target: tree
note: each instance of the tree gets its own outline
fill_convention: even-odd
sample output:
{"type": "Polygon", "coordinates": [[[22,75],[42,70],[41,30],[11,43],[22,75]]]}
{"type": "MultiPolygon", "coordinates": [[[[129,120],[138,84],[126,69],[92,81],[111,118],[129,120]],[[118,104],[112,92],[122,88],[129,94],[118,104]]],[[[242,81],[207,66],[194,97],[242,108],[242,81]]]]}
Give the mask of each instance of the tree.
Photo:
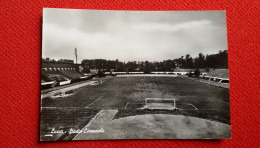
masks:
{"type": "Polygon", "coordinates": [[[199,53],[198,58],[197,56],[194,60],[196,69],[197,68],[205,68],[205,56],[201,53],[199,53]]]}
{"type": "Polygon", "coordinates": [[[185,66],[186,64],[186,60],[185,62],[184,56],[179,57],[181,58],[175,59],[174,58],[174,62],[176,66],[176,67],[183,68],[187,67],[185,66]]]}
{"type": "Polygon", "coordinates": [[[145,61],[144,66],[144,70],[143,68],[144,74],[149,74],[151,72],[150,67],[150,63],[147,61],[145,61]]]}
{"type": "Polygon", "coordinates": [[[185,68],[193,68],[193,59],[192,58],[188,53],[185,57],[185,68]]]}
{"type": "Polygon", "coordinates": [[[99,69],[96,75],[98,77],[104,77],[105,76],[104,72],[99,69]]]}
{"type": "Polygon", "coordinates": [[[195,77],[199,77],[200,73],[199,69],[197,68],[194,72],[195,77]]]}

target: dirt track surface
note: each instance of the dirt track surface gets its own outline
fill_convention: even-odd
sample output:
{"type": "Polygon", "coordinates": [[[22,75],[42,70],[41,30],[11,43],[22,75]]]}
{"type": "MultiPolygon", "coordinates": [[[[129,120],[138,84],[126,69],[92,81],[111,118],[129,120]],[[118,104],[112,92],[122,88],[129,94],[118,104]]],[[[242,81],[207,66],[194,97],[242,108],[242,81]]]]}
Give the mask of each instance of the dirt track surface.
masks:
{"type": "Polygon", "coordinates": [[[78,134],[73,140],[80,140],[87,139],[91,140],[100,139],[202,139],[207,138],[205,139],[218,138],[229,138],[231,131],[230,125],[198,118],[178,115],[155,114],[131,116],[123,118],[111,120],[114,115],[118,112],[115,110],[103,110],[99,112],[97,117],[84,128],[82,133],[78,134]],[[102,128],[103,131],[99,132],[100,131],[92,132],[87,132],[90,130],[96,130],[102,128]]]}

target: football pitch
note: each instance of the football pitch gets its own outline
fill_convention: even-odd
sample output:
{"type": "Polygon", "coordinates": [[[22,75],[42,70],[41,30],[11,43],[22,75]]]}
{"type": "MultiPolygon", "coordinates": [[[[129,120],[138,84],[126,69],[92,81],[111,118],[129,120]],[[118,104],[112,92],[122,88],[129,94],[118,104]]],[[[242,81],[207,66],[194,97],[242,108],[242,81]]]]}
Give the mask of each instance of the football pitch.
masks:
{"type": "MultiPolygon", "coordinates": [[[[175,115],[176,120],[183,117],[194,117],[194,121],[198,118],[216,122],[228,126],[230,125],[230,114],[229,93],[229,89],[214,86],[202,83],[181,77],[113,77],[102,81],[104,82],[100,84],[80,87],[72,90],[68,93],[70,95],[43,98],[41,103],[40,136],[41,140],[53,141],[54,140],[84,140],[79,138],[75,139],[75,137],[80,137],[80,135],[76,133],[70,134],[66,132],[62,134],[60,133],[50,133],[53,129],[58,130],[68,131],[72,128],[75,129],[83,129],[91,123],[97,126],[102,126],[106,131],[108,125],[102,124],[104,122],[109,122],[114,120],[118,125],[123,125],[117,123],[121,119],[125,119],[124,122],[128,122],[127,126],[132,126],[128,121],[129,117],[138,117],[134,119],[136,120],[141,117],[147,121],[147,124],[152,124],[154,119],[159,120],[160,116],[154,116],[152,121],[147,115],[159,115],[170,116],[175,115]],[[161,102],[165,99],[174,100],[176,107],[174,110],[164,109],[162,105],[160,109],[151,109],[147,108],[146,98],[155,98],[161,102]],[[108,118],[99,123],[92,123],[94,119],[98,119],[102,114],[108,118]]],[[[168,134],[154,138],[160,139],[167,138],[173,138],[175,137],[168,134]]],[[[122,131],[122,126],[121,129],[117,127],[117,131],[122,131]]],[[[138,126],[139,130],[145,127],[138,126]]],[[[182,119],[186,122],[187,118],[182,119]]],[[[169,122],[174,122],[170,120],[166,120],[169,122]]],[[[186,124],[190,124],[189,120],[186,124]]],[[[215,134],[213,132],[207,134],[215,134]]],[[[105,138],[110,139],[109,137],[103,137],[105,138]]],[[[170,103],[166,101],[165,104],[170,103]]],[[[85,139],[92,139],[88,137],[85,139]]]]}

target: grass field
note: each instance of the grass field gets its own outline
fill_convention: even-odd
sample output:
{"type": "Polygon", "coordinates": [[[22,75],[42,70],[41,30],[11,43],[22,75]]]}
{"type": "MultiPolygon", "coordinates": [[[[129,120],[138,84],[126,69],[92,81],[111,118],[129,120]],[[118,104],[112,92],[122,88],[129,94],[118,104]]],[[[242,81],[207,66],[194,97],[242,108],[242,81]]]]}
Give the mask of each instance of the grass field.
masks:
{"type": "Polygon", "coordinates": [[[54,98],[48,97],[42,99],[41,121],[40,128],[40,135],[42,140],[70,140],[76,135],[58,134],[53,137],[43,137],[50,132],[52,128],[67,130],[71,128],[81,129],[87,125],[96,114],[102,110],[117,110],[117,112],[113,118],[114,119],[119,119],[131,116],[151,114],[182,115],[215,121],[226,124],[230,124],[230,114],[229,93],[229,89],[221,88],[180,77],[117,77],[104,80],[102,84],[94,86],[85,86],[77,89],[73,94],[66,97],[54,98]],[[145,105],[145,98],[174,98],[176,101],[176,106],[180,109],[176,111],[162,110],[154,110],[142,109],[145,105]]]}

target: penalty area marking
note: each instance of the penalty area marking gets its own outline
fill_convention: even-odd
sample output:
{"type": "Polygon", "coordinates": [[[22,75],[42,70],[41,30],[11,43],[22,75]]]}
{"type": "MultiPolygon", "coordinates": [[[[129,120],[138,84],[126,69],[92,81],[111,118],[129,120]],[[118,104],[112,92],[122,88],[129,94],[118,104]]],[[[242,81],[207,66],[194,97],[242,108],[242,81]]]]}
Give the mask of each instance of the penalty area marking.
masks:
{"type": "Polygon", "coordinates": [[[217,98],[213,97],[209,97],[209,98],[217,100],[226,104],[230,105],[231,104],[227,102],[217,98]]]}
{"type": "Polygon", "coordinates": [[[194,110],[198,110],[199,109],[192,104],[189,104],[194,108],[196,109],[194,110]]]}

